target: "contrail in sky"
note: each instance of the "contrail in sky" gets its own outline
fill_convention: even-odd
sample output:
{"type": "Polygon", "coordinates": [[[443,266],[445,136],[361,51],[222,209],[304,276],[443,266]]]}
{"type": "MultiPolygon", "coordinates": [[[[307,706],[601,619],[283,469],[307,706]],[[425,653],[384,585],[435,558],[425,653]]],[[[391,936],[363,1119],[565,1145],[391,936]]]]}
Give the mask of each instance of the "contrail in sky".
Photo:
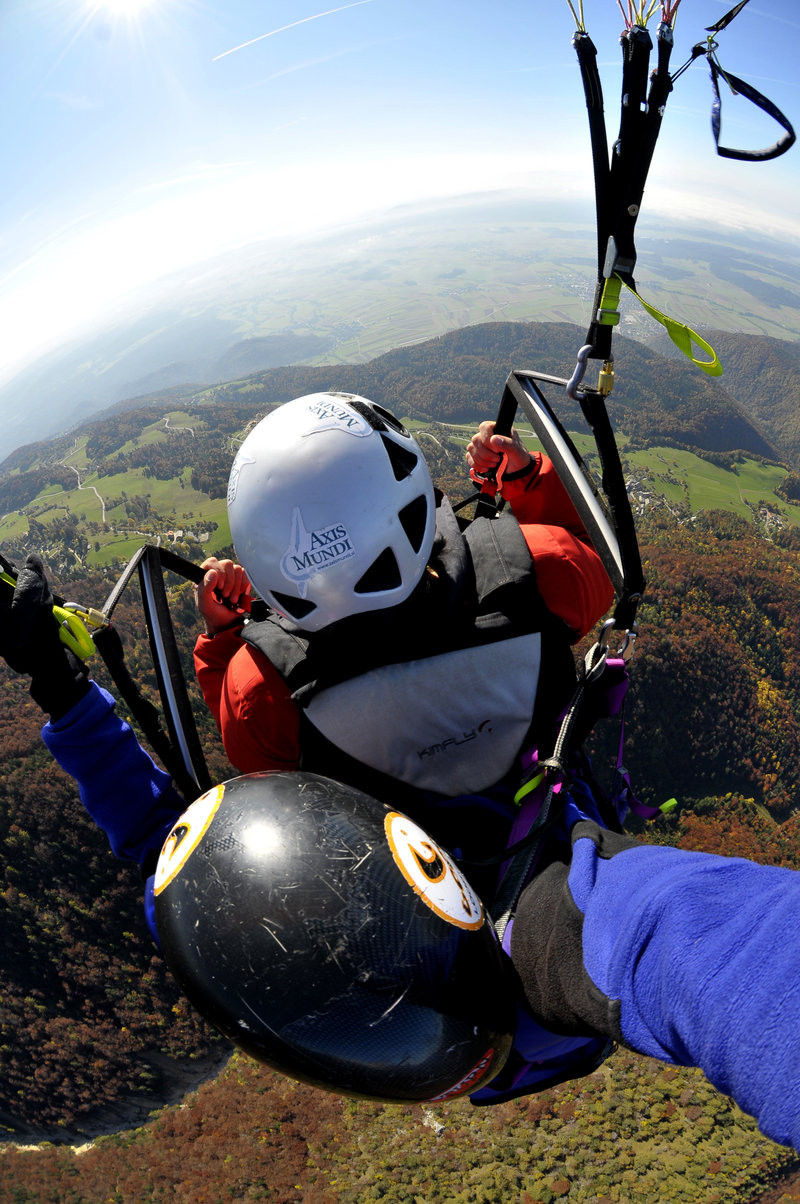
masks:
{"type": "Polygon", "coordinates": [[[354,0],[354,2],[299,20],[254,38],[236,47],[230,49],[214,57],[211,61],[216,61],[251,45],[257,42],[294,27],[344,10],[371,2],[371,0],[354,0]]]}

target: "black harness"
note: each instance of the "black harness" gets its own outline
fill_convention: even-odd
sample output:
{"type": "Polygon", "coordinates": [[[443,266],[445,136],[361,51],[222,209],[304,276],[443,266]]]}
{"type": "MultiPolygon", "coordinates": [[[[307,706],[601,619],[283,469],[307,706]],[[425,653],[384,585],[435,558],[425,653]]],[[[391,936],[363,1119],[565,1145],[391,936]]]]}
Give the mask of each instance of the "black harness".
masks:
{"type": "MultiPolygon", "coordinates": [[[[312,720],[314,700],[343,683],[364,678],[389,666],[420,666],[423,681],[426,661],[438,672],[439,658],[466,650],[491,648],[494,678],[503,675],[504,643],[537,634],[541,651],[535,702],[508,777],[508,791],[512,792],[520,778],[518,755],[534,735],[540,748],[551,750],[556,737],[558,716],[575,688],[575,668],[567,628],[546,609],[538,591],[533,561],[518,522],[509,511],[475,519],[462,530],[446,498],[437,507],[437,534],[429,571],[406,602],[387,610],[353,616],[311,635],[294,631],[275,613],[245,624],[241,637],[266,657],[286,681],[301,712],[302,768],[344,781],[406,811],[423,815],[430,829],[431,808],[436,808],[438,793],[399,780],[349,754],[326,737],[312,720]]],[[[396,708],[381,716],[381,724],[394,724],[396,708]]],[[[449,811],[455,800],[440,798],[443,811],[449,811]]],[[[463,813],[460,809],[459,831],[463,835],[463,813]]],[[[359,724],[359,715],[351,715],[347,721],[359,724]]]]}

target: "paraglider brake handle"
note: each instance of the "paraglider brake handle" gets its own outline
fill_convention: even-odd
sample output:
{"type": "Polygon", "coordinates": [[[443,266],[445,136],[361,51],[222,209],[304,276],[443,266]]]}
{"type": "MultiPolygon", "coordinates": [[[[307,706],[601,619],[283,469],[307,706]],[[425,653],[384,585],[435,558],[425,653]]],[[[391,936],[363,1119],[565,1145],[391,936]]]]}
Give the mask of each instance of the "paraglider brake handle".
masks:
{"type": "MultiPolygon", "coordinates": [[[[60,641],[81,660],[86,660],[93,654],[95,647],[88,628],[92,627],[99,628],[107,625],[107,617],[93,608],[86,608],[59,599],[52,607],[53,614],[59,626],[60,641]]],[[[17,581],[15,573],[10,571],[1,571],[0,582],[12,591],[16,588],[17,581]]],[[[3,562],[11,569],[9,562],[3,562]]]]}
{"type": "MultiPolygon", "coordinates": [[[[510,389],[506,387],[503,393],[494,426],[494,433],[503,436],[510,436],[517,409],[517,401],[510,389]]],[[[476,483],[483,482],[495,487],[498,483],[497,476],[504,461],[502,456],[497,464],[489,469],[478,478],[476,474],[471,474],[476,483]]]]}

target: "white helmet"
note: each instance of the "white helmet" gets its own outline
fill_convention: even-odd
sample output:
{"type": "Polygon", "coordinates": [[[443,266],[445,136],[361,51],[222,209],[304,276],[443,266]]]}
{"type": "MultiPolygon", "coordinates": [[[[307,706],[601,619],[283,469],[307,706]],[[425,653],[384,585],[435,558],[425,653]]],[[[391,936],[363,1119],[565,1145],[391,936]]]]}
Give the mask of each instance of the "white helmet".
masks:
{"type": "Polygon", "coordinates": [[[237,556],[258,592],[270,606],[303,630],[316,631],[344,617],[392,606],[406,599],[422,578],[434,540],[435,502],[431,477],[417,443],[392,414],[360,396],[346,393],[316,393],[288,402],[268,414],[247,436],[234,461],[228,487],[228,515],[237,556]]]}

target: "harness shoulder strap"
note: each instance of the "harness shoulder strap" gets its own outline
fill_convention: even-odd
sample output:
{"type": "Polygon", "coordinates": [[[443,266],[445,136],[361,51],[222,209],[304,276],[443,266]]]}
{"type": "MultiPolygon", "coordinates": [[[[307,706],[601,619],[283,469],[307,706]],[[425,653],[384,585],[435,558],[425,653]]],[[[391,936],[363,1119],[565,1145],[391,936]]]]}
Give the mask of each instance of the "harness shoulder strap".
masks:
{"type": "Polygon", "coordinates": [[[247,622],[242,629],[241,636],[244,642],[257,649],[271,662],[284,678],[293,694],[309,683],[311,670],[308,654],[309,639],[287,630],[282,626],[278,616],[271,613],[263,620],[247,622]]]}
{"type": "Polygon", "coordinates": [[[466,529],[465,536],[475,580],[476,603],[475,628],[486,636],[507,625],[519,631],[565,630],[563,626],[546,608],[539,592],[532,558],[527,543],[517,520],[507,509],[490,518],[477,517],[466,529]]]}

